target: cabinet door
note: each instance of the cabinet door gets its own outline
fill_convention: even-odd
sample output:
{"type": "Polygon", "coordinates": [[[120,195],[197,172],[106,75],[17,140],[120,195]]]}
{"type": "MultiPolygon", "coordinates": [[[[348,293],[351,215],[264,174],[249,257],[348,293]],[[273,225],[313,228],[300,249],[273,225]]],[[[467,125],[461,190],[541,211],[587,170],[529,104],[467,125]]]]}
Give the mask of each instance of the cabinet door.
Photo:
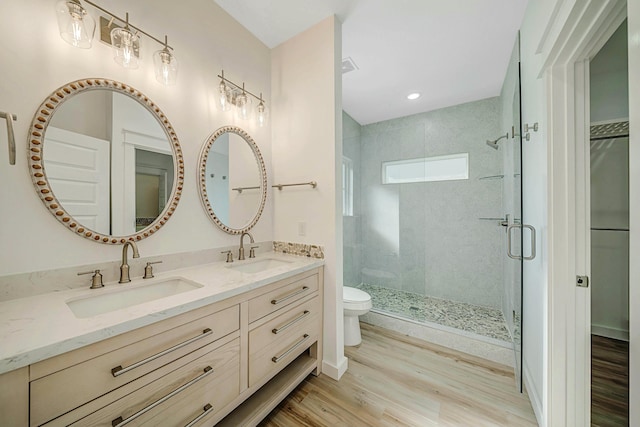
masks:
{"type": "Polygon", "coordinates": [[[29,398],[28,367],[23,368],[8,372],[0,375],[0,426],[26,426],[28,423],[29,409],[28,411],[29,398]]]}

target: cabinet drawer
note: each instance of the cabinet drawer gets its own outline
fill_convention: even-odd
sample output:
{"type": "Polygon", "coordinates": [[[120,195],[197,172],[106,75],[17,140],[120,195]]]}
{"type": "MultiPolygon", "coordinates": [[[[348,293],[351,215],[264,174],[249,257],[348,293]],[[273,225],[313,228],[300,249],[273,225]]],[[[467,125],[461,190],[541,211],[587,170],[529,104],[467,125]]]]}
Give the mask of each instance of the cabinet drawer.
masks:
{"type": "Polygon", "coordinates": [[[208,404],[206,417],[212,416],[239,395],[239,339],[235,339],[227,344],[204,355],[193,362],[180,368],[97,411],[71,424],[73,426],[99,426],[110,427],[119,425],[136,426],[146,425],[153,426],[161,425],[184,426],[205,412],[204,407],[208,404]]]}
{"type": "Polygon", "coordinates": [[[311,299],[296,306],[287,309],[284,313],[256,328],[250,331],[249,336],[249,341],[250,345],[249,349],[250,355],[258,351],[258,350],[279,340],[297,326],[306,322],[320,314],[319,297],[316,296],[311,299]]]}
{"type": "Polygon", "coordinates": [[[96,357],[30,382],[30,403],[31,425],[39,425],[130,382],[137,381],[138,388],[156,379],[145,375],[160,368],[168,372],[176,368],[166,365],[187,354],[239,329],[239,307],[236,305],[229,308],[193,321],[107,353],[95,355],[96,357]]]}
{"type": "Polygon", "coordinates": [[[291,309],[249,332],[249,386],[252,386],[266,377],[273,376],[318,339],[321,328],[321,315],[318,305],[319,298],[316,297],[309,301],[291,309]]]}
{"type": "Polygon", "coordinates": [[[315,292],[318,288],[318,274],[313,275],[285,285],[274,290],[254,298],[249,301],[249,322],[252,322],[291,304],[315,292]]]}

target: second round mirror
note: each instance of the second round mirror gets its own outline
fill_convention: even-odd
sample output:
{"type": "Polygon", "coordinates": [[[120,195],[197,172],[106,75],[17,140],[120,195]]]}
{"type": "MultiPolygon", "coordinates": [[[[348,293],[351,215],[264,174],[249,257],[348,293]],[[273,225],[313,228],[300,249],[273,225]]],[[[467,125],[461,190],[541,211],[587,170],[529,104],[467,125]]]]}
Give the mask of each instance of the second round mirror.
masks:
{"type": "Polygon", "coordinates": [[[201,200],[212,221],[227,233],[238,234],[251,229],[257,223],[264,208],[266,197],[267,182],[265,164],[258,147],[252,138],[243,129],[232,126],[226,126],[219,129],[208,138],[204,145],[200,155],[199,180],[201,200]]]}

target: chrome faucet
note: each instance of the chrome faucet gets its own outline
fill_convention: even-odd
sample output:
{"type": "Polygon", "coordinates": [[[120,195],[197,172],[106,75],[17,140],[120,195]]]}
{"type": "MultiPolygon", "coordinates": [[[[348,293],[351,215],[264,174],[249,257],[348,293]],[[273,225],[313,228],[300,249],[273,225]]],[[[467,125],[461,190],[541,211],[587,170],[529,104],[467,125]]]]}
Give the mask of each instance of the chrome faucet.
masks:
{"type": "Polygon", "coordinates": [[[250,239],[250,243],[255,243],[253,236],[248,232],[247,233],[246,231],[241,234],[239,252],[238,260],[245,260],[244,249],[243,240],[245,235],[248,235],[250,239]]]}
{"type": "Polygon", "coordinates": [[[138,258],[140,257],[137,246],[134,241],[128,240],[123,246],[122,259],[122,263],[120,267],[120,278],[119,283],[127,283],[131,282],[129,274],[129,266],[127,262],[127,252],[128,246],[132,246],[133,253],[132,258],[138,258]]]}

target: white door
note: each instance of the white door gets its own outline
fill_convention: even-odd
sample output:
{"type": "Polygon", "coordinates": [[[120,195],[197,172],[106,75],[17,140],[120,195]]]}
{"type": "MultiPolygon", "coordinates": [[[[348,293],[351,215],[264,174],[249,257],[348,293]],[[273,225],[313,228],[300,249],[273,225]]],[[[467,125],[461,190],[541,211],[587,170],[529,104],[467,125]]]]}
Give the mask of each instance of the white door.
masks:
{"type": "Polygon", "coordinates": [[[85,227],[102,234],[110,234],[110,223],[109,194],[110,188],[109,141],[95,138],[50,126],[47,130],[44,148],[46,155],[46,161],[44,165],[50,185],[55,196],[66,211],[85,227]]]}

